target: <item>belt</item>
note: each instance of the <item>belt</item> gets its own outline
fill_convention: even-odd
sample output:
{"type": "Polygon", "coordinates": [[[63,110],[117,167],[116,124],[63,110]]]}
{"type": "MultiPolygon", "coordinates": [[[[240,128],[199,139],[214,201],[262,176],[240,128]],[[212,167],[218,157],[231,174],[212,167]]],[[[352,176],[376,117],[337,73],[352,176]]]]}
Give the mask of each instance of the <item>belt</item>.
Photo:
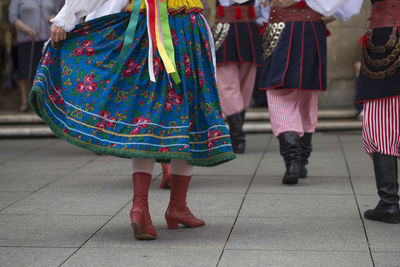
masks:
{"type": "Polygon", "coordinates": [[[388,27],[400,27],[400,0],[389,0],[387,1],[377,2],[373,5],[371,17],[369,18],[370,22],[369,29],[381,28],[388,27]]]}
{"type": "Polygon", "coordinates": [[[229,6],[225,7],[219,6],[218,9],[216,19],[216,23],[237,23],[250,22],[254,22],[256,21],[256,17],[254,9],[254,6],[250,5],[242,5],[240,6],[229,6]]]}
{"type": "Polygon", "coordinates": [[[302,7],[300,7],[296,4],[293,5],[285,8],[277,7],[272,7],[271,11],[271,15],[269,19],[269,23],[289,22],[294,21],[320,21],[322,17],[323,16],[319,13],[313,10],[309,7],[308,6],[302,7]]]}

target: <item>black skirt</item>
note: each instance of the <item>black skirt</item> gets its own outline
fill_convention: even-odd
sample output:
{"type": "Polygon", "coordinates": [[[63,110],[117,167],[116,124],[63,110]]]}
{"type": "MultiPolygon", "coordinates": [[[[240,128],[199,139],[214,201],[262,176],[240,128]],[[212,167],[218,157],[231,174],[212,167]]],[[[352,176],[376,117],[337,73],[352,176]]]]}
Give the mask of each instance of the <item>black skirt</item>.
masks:
{"type": "Polygon", "coordinates": [[[37,67],[41,58],[42,54],[42,50],[44,42],[40,41],[36,42],[33,42],[35,43],[29,42],[19,43],[18,46],[18,70],[20,79],[29,79],[29,78],[33,79],[36,73],[37,67]],[[31,69],[31,73],[29,74],[30,63],[31,59],[31,55],[32,45],[33,47],[33,57],[31,69]]]}
{"type": "Polygon", "coordinates": [[[249,23],[230,23],[230,29],[228,34],[222,46],[218,50],[216,54],[217,58],[217,65],[228,63],[240,63],[255,64],[258,66],[262,66],[262,57],[261,38],[258,32],[258,25],[253,22],[249,23]]]}
{"type": "MultiPolygon", "coordinates": [[[[382,79],[371,78],[362,68],[359,79],[356,98],[357,103],[361,103],[374,100],[388,98],[400,95],[400,68],[397,68],[395,73],[382,79]]],[[[390,34],[393,32],[393,28],[378,28],[373,31],[373,38],[372,38],[374,45],[384,45],[389,39],[390,34]]],[[[391,54],[393,50],[389,49],[384,53],[374,53],[370,48],[366,51],[371,59],[380,59],[387,58],[391,54]]],[[[383,67],[375,67],[368,63],[363,52],[363,61],[368,71],[376,73],[378,72],[387,70],[393,63],[393,61],[390,65],[383,67]]],[[[400,38],[400,27],[398,28],[396,34],[398,39],[400,38]]],[[[400,55],[398,55],[396,61],[400,62],[400,55]]],[[[400,44],[400,39],[396,41],[400,44]]]]}
{"type": "Polygon", "coordinates": [[[321,91],[326,90],[327,86],[327,33],[325,24],[321,21],[307,21],[303,22],[287,22],[278,43],[271,56],[268,57],[263,66],[260,82],[260,89],[266,90],[273,89],[291,89],[311,91],[321,91]]]}

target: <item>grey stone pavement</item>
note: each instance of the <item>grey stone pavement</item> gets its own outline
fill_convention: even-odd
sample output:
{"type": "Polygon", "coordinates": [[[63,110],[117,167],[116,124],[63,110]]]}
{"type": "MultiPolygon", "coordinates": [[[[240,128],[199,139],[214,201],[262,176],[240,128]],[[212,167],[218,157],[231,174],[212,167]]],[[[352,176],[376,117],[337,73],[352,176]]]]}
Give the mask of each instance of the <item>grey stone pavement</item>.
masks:
{"type": "Polygon", "coordinates": [[[194,214],[206,221],[206,227],[194,229],[167,230],[163,215],[169,199],[169,191],[158,188],[161,166],[157,166],[150,194],[150,204],[153,221],[159,235],[159,240],[142,242],[133,239],[129,218],[129,212],[132,198],[131,167],[129,160],[101,156],[82,150],[57,139],[46,139],[0,140],[0,267],[31,266],[232,266],[400,266],[400,225],[390,225],[364,220],[361,214],[367,209],[375,206],[378,200],[373,177],[372,161],[362,152],[360,132],[316,133],[314,141],[315,151],[312,156],[309,171],[310,177],[300,182],[298,186],[285,186],[280,183],[284,165],[278,153],[278,143],[270,134],[248,135],[248,153],[225,165],[213,168],[196,168],[189,194],[189,204],[194,214]]]}

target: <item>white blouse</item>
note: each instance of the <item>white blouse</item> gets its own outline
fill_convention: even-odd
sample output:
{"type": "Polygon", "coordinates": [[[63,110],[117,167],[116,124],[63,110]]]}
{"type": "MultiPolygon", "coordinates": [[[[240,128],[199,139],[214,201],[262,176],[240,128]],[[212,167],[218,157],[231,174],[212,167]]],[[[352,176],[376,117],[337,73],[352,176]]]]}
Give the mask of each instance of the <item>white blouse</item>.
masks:
{"type": "Polygon", "coordinates": [[[250,0],[219,0],[219,3],[223,6],[229,6],[237,3],[240,4],[244,3],[250,0]]]}
{"type": "MultiPolygon", "coordinates": [[[[364,0],[305,0],[308,6],[317,12],[325,16],[333,16],[337,18],[340,18],[346,21],[350,19],[354,15],[359,14],[363,1],[364,0]]],[[[242,3],[247,1],[239,0],[219,0],[219,3],[223,6],[229,6],[236,3],[242,3]]],[[[264,9],[262,13],[262,17],[267,18],[269,14],[269,10],[264,9]]],[[[258,2],[264,2],[261,0],[256,0],[256,6],[258,2]]],[[[296,2],[300,2],[302,0],[295,0],[296,2]]]]}
{"type": "MultiPolygon", "coordinates": [[[[337,18],[340,18],[346,21],[350,19],[354,15],[359,14],[363,1],[364,0],[305,0],[308,6],[317,12],[325,16],[333,16],[337,18]]],[[[298,2],[301,0],[295,0],[298,2]]]]}
{"type": "Polygon", "coordinates": [[[86,18],[86,22],[87,21],[100,17],[112,14],[121,12],[124,7],[128,4],[129,4],[129,0],[110,0],[108,1],[107,1],[101,6],[93,12],[89,14],[86,18]]]}
{"type": "Polygon", "coordinates": [[[129,0],[65,0],[65,5],[57,15],[56,17],[51,20],[52,23],[62,28],[68,32],[72,30],[79,22],[81,18],[87,16],[87,20],[93,19],[98,17],[115,13],[120,12],[127,3],[129,3],[129,0]]]}

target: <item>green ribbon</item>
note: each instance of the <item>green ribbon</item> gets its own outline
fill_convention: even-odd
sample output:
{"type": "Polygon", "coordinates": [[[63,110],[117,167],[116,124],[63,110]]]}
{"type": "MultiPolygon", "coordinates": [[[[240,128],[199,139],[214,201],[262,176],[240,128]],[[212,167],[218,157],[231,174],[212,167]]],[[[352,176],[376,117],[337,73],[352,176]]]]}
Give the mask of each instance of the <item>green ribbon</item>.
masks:
{"type": "Polygon", "coordinates": [[[167,2],[166,0],[162,0],[160,1],[159,2],[159,13],[160,21],[162,32],[164,46],[168,56],[175,67],[175,72],[174,72],[170,74],[176,84],[182,83],[181,82],[181,80],[177,72],[176,68],[175,53],[172,38],[170,29],[168,11],[167,2]]]}
{"type": "Polygon", "coordinates": [[[113,71],[117,73],[121,72],[122,70],[132,43],[133,43],[138,23],[140,10],[140,6],[142,1],[138,0],[134,0],[129,23],[127,28],[125,34],[123,42],[123,46],[116,62],[114,66],[113,71]]]}

